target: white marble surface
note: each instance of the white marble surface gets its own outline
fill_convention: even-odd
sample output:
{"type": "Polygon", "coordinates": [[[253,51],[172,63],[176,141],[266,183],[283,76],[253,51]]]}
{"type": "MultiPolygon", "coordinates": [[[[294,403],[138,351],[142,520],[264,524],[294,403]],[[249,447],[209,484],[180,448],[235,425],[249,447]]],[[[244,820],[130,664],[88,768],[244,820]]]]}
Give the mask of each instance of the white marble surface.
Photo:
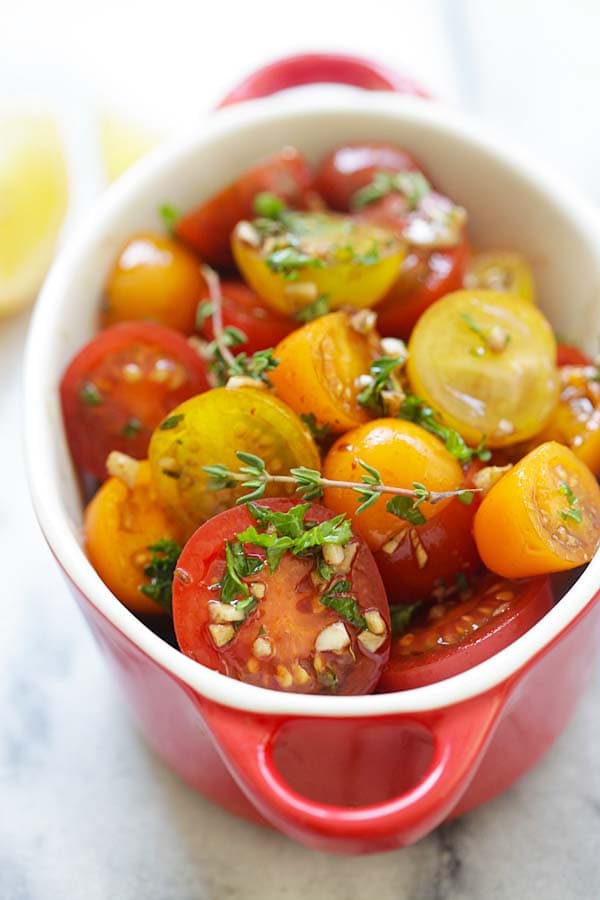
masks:
{"type": "MultiPolygon", "coordinates": [[[[502,797],[405,851],[363,859],[339,859],[303,849],[277,834],[239,821],[190,792],[149,753],[134,729],[35,525],[26,492],[20,433],[20,365],[27,321],[23,317],[0,325],[0,463],[4,475],[0,497],[0,540],[3,580],[0,638],[0,900],[225,900],[263,898],[350,900],[371,896],[381,900],[595,900],[600,894],[600,668],[567,732],[535,771],[502,797]]],[[[1,0],[0,59],[60,61],[103,96],[116,96],[121,106],[140,110],[143,119],[170,126],[212,103],[236,76],[266,56],[306,47],[352,49],[410,67],[439,94],[468,107],[566,170],[600,201],[596,168],[600,142],[596,122],[600,12],[596,0],[574,0],[570,3],[500,2],[370,2],[367,13],[353,14],[347,4],[307,2],[306,13],[282,18],[282,5],[260,0],[241,8],[241,20],[229,45],[224,44],[231,7],[202,12],[200,4],[174,0],[159,13],[140,1],[82,4],[69,0],[23,0],[10,6],[1,0]]]]}

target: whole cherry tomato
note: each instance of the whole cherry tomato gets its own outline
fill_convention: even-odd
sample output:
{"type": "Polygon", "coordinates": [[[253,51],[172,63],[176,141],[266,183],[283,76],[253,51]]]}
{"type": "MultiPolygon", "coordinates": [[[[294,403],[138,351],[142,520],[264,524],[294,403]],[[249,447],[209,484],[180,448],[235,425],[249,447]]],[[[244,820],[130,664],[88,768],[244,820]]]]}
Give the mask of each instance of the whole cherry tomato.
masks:
{"type": "Polygon", "coordinates": [[[353,208],[352,201],[358,191],[371,183],[378,172],[391,173],[421,171],[421,167],[409,152],[393,144],[384,142],[354,142],[338,146],[324,158],[317,172],[314,184],[315,188],[331,208],[347,213],[353,208]]]}
{"type": "Polygon", "coordinates": [[[310,187],[312,176],[305,159],[297,150],[288,147],[241,174],[239,178],[181,218],[176,227],[176,234],[197,251],[203,260],[214,266],[226,268],[233,264],[230,246],[231,234],[238,221],[254,216],[253,206],[256,195],[266,192],[276,195],[291,207],[302,207],[304,194],[310,187]]]}
{"type": "Polygon", "coordinates": [[[252,514],[246,505],[228,510],[209,520],[195,532],[186,545],[177,565],[173,585],[173,616],[178,643],[185,654],[207,666],[242,681],[267,688],[305,693],[363,694],[373,690],[389,653],[390,621],[386,595],[372,555],[362,541],[352,535],[343,547],[335,543],[341,562],[322,577],[315,550],[295,553],[288,550],[275,562],[267,562],[264,549],[243,535],[252,525],[271,542],[282,538],[278,527],[285,530],[289,540],[331,519],[334,513],[313,504],[296,504],[293,500],[277,499],[257,503],[252,514]],[[271,525],[256,519],[260,512],[274,514],[271,525]],[[230,581],[234,571],[238,582],[230,581]]]}
{"type": "Polygon", "coordinates": [[[559,367],[566,366],[588,366],[592,365],[592,360],[589,355],[576,346],[559,342],[557,346],[557,364],[559,367]]]}
{"type": "Polygon", "coordinates": [[[101,316],[102,328],[126,321],[142,320],[152,321],[189,335],[195,331],[197,305],[207,296],[207,285],[201,273],[199,260],[185,248],[170,238],[149,233],[140,233],[129,239],[121,251],[116,263],[108,277],[105,300],[101,316]]]}
{"type": "MultiPolygon", "coordinates": [[[[243,332],[247,339],[240,349],[249,354],[273,347],[298,326],[291,318],[276,313],[258,297],[256,293],[241,281],[223,280],[221,284],[223,326],[232,326],[243,332]]],[[[215,338],[210,315],[202,325],[201,332],[206,340],[211,341],[215,338]]]]}
{"type": "Polygon", "coordinates": [[[377,688],[379,692],[408,690],[447,679],[477,665],[511,644],[531,628],[551,609],[554,601],[549,578],[541,577],[519,581],[502,579],[495,575],[486,574],[467,589],[423,609],[414,619],[405,633],[393,639],[390,657],[377,688]]]}
{"type": "Polygon", "coordinates": [[[152,431],[172,408],[186,399],[209,389],[205,364],[180,333],[152,323],[120,323],[99,333],[79,351],[67,368],[61,380],[60,391],[63,413],[69,446],[75,463],[84,470],[100,478],[106,477],[105,461],[110,451],[117,450],[139,459],[146,457],[152,431]]]}

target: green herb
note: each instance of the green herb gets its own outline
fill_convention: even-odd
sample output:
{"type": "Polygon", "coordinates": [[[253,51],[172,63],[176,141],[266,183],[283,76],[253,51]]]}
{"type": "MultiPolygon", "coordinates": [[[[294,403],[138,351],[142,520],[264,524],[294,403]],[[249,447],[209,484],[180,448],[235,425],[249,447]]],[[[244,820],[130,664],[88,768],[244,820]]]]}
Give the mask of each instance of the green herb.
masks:
{"type": "Polygon", "coordinates": [[[301,421],[307,426],[315,440],[322,441],[328,438],[331,433],[331,426],[327,423],[320,424],[313,412],[306,414],[301,414],[300,417],[301,421]]]}
{"type": "Polygon", "coordinates": [[[361,612],[360,606],[351,591],[351,584],[349,580],[341,579],[335,582],[328,590],[319,597],[319,601],[325,606],[335,611],[343,618],[356,628],[361,629],[366,629],[366,621],[361,612]]]}
{"type": "Polygon", "coordinates": [[[323,582],[328,583],[334,575],[335,571],[334,567],[326,563],[322,555],[318,555],[316,561],[316,571],[319,577],[323,582]]]}
{"type": "Polygon", "coordinates": [[[151,561],[144,567],[144,576],[149,579],[149,583],[140,585],[139,590],[158,604],[170,614],[171,612],[172,584],[173,576],[182,548],[177,542],[163,538],[147,547],[152,553],[151,561]]]}
{"type": "Polygon", "coordinates": [[[352,260],[353,264],[369,266],[379,262],[381,256],[379,243],[374,240],[368,250],[363,253],[353,253],[352,260]]]}
{"type": "Polygon", "coordinates": [[[560,511],[560,515],[563,520],[570,520],[580,524],[583,518],[583,514],[579,504],[579,499],[568,484],[564,481],[561,481],[559,487],[560,491],[567,499],[568,505],[568,509],[560,511]]]}
{"type": "Polygon", "coordinates": [[[403,195],[410,210],[415,210],[424,198],[432,190],[426,178],[420,172],[409,172],[391,173],[380,171],[375,173],[372,182],[356,192],[352,198],[351,204],[353,209],[358,210],[380,200],[391,193],[399,193],[403,195]]]}
{"type": "Polygon", "coordinates": [[[261,192],[254,197],[253,206],[254,214],[262,218],[277,220],[286,207],[282,199],[271,192],[261,192]]]}
{"type": "Polygon", "coordinates": [[[483,439],[476,448],[469,448],[460,434],[456,431],[442,424],[439,419],[439,414],[426,404],[424,400],[412,394],[407,394],[398,413],[398,417],[416,423],[442,440],[449,453],[462,463],[466,463],[475,458],[485,462],[490,461],[491,453],[487,448],[483,439]]]}
{"type": "Polygon", "coordinates": [[[158,208],[159,215],[168,234],[173,235],[180,219],[182,215],[181,211],[175,206],[171,204],[163,204],[158,208]]]}
{"type": "Polygon", "coordinates": [[[325,264],[323,260],[316,256],[312,256],[293,246],[288,246],[275,250],[266,257],[265,261],[270,270],[278,274],[289,280],[296,280],[298,277],[299,270],[307,268],[324,268],[325,264]]]}
{"type": "Polygon", "coordinates": [[[392,379],[394,372],[404,364],[406,357],[402,356],[395,357],[382,357],[374,360],[370,367],[371,383],[360,392],[357,397],[359,404],[379,414],[385,414],[386,406],[384,401],[383,392],[398,390],[392,379]]]}
{"type": "Polygon", "coordinates": [[[322,295],[312,303],[299,310],[294,314],[294,318],[298,321],[303,323],[307,323],[325,315],[329,312],[329,299],[328,295],[322,295]]]}
{"type": "Polygon", "coordinates": [[[483,342],[487,344],[488,336],[486,331],[482,327],[477,324],[473,318],[469,313],[464,312],[460,314],[460,316],[470,330],[483,340],[483,342]]]}
{"type": "Polygon", "coordinates": [[[131,417],[123,427],[120,432],[122,436],[128,439],[132,439],[137,436],[140,432],[142,428],[142,423],[137,418],[131,417]]]}
{"type": "Polygon", "coordinates": [[[249,599],[250,595],[247,585],[241,580],[258,572],[263,566],[263,561],[256,557],[247,556],[242,545],[239,541],[225,541],[226,570],[220,583],[220,598],[222,602],[230,604],[235,601],[249,599]]]}
{"type": "Polygon", "coordinates": [[[390,607],[391,626],[392,636],[395,637],[402,635],[407,631],[411,623],[414,614],[421,606],[420,602],[413,604],[408,604],[394,605],[390,607]]]}
{"type": "Polygon", "coordinates": [[[455,581],[456,587],[459,593],[463,593],[468,590],[469,587],[468,580],[464,572],[459,572],[456,574],[455,581]]]}
{"type": "Polygon", "coordinates": [[[196,328],[201,331],[207,320],[213,316],[214,306],[211,301],[203,301],[199,303],[196,312],[196,328]]]}
{"type": "Polygon", "coordinates": [[[273,355],[274,350],[270,348],[256,352],[251,356],[247,356],[245,352],[241,352],[234,357],[234,362],[229,365],[228,372],[228,377],[237,376],[245,376],[262,382],[270,386],[271,383],[268,377],[268,372],[273,371],[279,364],[279,360],[275,359],[273,355]]]}
{"type": "Polygon", "coordinates": [[[418,507],[427,499],[427,492],[424,496],[412,499],[410,497],[396,496],[391,498],[386,503],[386,510],[399,518],[407,521],[411,524],[416,526],[424,524],[427,520],[418,507]]]}
{"type": "Polygon", "coordinates": [[[85,405],[92,407],[98,406],[103,403],[102,396],[96,385],[92,382],[87,382],[79,389],[79,396],[85,405]]]}
{"type": "Polygon", "coordinates": [[[184,420],[185,416],[184,414],[176,414],[170,416],[163,420],[159,426],[159,430],[171,430],[177,427],[180,422],[184,420]]]}

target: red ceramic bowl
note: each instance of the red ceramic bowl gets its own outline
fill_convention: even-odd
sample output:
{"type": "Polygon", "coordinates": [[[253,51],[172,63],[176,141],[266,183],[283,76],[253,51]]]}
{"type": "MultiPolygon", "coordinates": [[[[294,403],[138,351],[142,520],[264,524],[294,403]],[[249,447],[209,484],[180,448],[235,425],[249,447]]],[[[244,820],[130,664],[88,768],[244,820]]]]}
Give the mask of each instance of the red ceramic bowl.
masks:
{"type": "MultiPolygon", "coordinates": [[[[350,89],[309,88],[230,107],[195,126],[191,134],[155,151],[110,189],[61,254],[45,285],[33,320],[26,365],[26,441],[32,493],[40,524],[74,594],[149,743],[188,783],[232,812],[275,827],[310,846],[341,853],[362,853],[403,846],[418,840],[448,817],[460,815],[505,789],[539,759],[566,724],[589,675],[600,637],[600,560],[597,556],[550,613],[517,642],[481,665],[444,682],[402,693],[355,697],[304,696],[270,691],[238,683],[185,657],[129,613],[98,578],[81,549],[81,502],[67,450],[59,411],[58,382],[66,362],[93,332],[104,279],[119,247],[131,232],[158,226],[157,209],[165,200],[184,208],[213,192],[258,158],[291,143],[315,160],[337,142],[367,138],[399,142],[413,151],[445,191],[468,207],[473,239],[478,246],[517,248],[533,262],[542,305],[558,330],[590,345],[600,331],[600,228],[597,218],[571,186],[484,133],[484,129],[450,110],[414,97],[400,97],[390,92],[398,83],[386,72],[367,66],[372,93],[350,89]]],[[[362,85],[366,63],[328,57],[315,77],[362,85]]],[[[306,60],[257,75],[260,95],[306,78],[306,60]]],[[[232,99],[243,99],[248,90],[239,88],[232,99]]]]}

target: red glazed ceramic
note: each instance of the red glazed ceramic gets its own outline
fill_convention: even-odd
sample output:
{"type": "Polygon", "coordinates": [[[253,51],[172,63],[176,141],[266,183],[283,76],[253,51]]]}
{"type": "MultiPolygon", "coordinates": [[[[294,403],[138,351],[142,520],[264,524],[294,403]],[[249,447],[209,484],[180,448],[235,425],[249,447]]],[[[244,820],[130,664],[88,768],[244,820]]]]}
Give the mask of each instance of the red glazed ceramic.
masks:
{"type": "Polygon", "coordinates": [[[67,452],[58,403],[58,380],[67,361],[93,332],[104,278],[123,240],[132,232],[157,225],[156,210],[166,199],[183,208],[206,197],[260,157],[291,143],[315,160],[338,142],[361,139],[389,140],[407,146],[435,176],[442,189],[468,207],[474,241],[479,246],[519,248],[533,263],[542,305],[557,330],[589,344],[600,331],[600,222],[572,187],[454,111],[418,97],[392,93],[399,88],[419,95],[404,79],[359,59],[315,56],[287,59],[251,76],[225,99],[227,106],[188,135],[155,151],[110,189],[61,254],[46,283],[36,309],[27,353],[26,398],[27,453],[33,501],[44,533],[101,648],[151,746],[188,783],[231,812],[273,826],[307,845],[338,853],[366,853],[413,844],[447,818],[464,813],[508,787],[540,758],[565,726],[586,683],[600,639],[600,558],[596,557],[547,616],[519,640],[488,661],[447,681],[402,693],[355,697],[311,696],[270,691],[237,682],[189,660],[145,626],[115,599],[86,560],[80,540],[81,506],[77,483],[67,452]],[[277,89],[320,80],[337,80],[354,88],[312,87],[266,98],[277,89]],[[265,98],[231,106],[257,95],[265,98]]]}

